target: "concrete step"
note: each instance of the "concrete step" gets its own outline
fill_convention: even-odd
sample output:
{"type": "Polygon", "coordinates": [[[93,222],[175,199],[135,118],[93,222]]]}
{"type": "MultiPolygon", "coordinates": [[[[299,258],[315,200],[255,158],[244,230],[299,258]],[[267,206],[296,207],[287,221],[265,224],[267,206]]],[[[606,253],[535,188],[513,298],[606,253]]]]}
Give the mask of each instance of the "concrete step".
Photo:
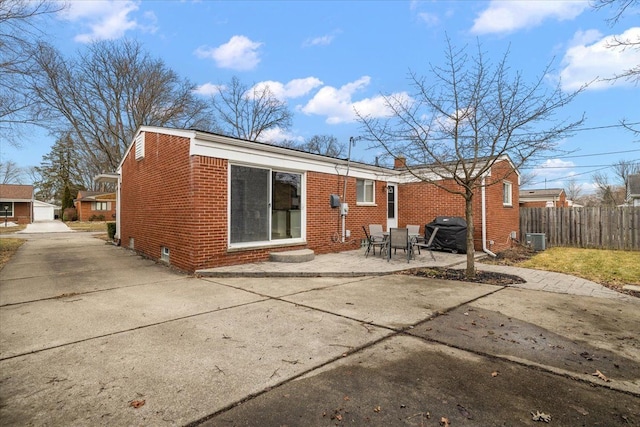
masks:
{"type": "Polygon", "coordinates": [[[310,261],[314,259],[315,255],[314,251],[310,249],[302,249],[298,250],[295,250],[279,252],[274,252],[270,253],[270,261],[273,262],[296,263],[306,262],[310,261]]]}

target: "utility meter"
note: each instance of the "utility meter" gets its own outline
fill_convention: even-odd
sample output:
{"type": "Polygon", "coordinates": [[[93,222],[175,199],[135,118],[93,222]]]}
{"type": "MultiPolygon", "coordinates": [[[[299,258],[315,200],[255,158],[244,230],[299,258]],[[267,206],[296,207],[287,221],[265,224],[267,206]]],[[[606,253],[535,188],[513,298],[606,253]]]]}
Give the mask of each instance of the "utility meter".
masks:
{"type": "Polygon", "coordinates": [[[346,203],[342,203],[340,206],[340,214],[345,216],[348,214],[349,208],[348,204],[346,203]]]}

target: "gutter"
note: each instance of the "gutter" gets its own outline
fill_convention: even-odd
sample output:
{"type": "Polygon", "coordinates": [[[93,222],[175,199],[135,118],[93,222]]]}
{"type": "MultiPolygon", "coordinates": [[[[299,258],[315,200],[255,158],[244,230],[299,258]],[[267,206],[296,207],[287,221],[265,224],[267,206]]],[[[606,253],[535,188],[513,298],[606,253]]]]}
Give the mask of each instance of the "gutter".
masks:
{"type": "Polygon", "coordinates": [[[482,220],[482,251],[495,258],[497,255],[488,249],[486,245],[486,194],[485,177],[483,177],[482,180],[481,194],[482,220]]]}

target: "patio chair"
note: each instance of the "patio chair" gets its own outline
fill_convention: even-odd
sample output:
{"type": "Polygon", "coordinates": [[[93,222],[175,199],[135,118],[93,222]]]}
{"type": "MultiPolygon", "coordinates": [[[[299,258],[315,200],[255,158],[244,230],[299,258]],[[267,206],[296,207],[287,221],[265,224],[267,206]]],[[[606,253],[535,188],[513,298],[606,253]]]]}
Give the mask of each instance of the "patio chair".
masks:
{"type": "Polygon", "coordinates": [[[418,242],[415,244],[419,249],[422,248],[428,249],[430,253],[432,258],[434,261],[436,260],[434,255],[432,251],[433,247],[433,242],[436,235],[439,229],[439,227],[434,227],[433,231],[430,236],[428,241],[426,243],[422,242],[418,242]]]}
{"type": "Polygon", "coordinates": [[[373,247],[373,253],[375,257],[375,248],[378,247],[380,248],[380,254],[381,254],[386,245],[386,241],[383,239],[376,239],[371,236],[367,231],[365,226],[361,226],[365,234],[367,242],[367,247],[365,253],[365,257],[368,257],[369,252],[373,247]]]}
{"type": "Polygon", "coordinates": [[[412,240],[412,246],[416,246],[418,248],[418,252],[420,255],[420,247],[416,245],[417,243],[424,242],[424,237],[420,235],[419,228],[421,227],[418,225],[407,225],[409,236],[412,240]]]}
{"type": "Polygon", "coordinates": [[[369,224],[369,233],[372,238],[377,241],[384,240],[384,237],[383,228],[381,224],[369,224]]]}
{"type": "Polygon", "coordinates": [[[407,262],[409,262],[411,255],[412,250],[409,238],[408,228],[390,228],[389,231],[388,257],[387,260],[390,260],[391,256],[391,249],[393,249],[395,254],[397,248],[404,249],[407,257],[407,262]]]}

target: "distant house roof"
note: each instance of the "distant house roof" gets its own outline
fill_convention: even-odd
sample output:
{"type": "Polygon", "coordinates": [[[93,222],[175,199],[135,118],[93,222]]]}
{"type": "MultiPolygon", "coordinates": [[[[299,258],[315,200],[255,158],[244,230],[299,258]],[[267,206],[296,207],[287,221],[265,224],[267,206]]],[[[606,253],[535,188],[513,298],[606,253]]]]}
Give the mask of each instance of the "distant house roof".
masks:
{"type": "Polygon", "coordinates": [[[74,201],[85,201],[108,200],[115,200],[116,196],[115,192],[107,192],[85,191],[79,191],[78,196],[74,201]]]}
{"type": "Polygon", "coordinates": [[[551,199],[559,197],[564,191],[564,189],[558,188],[553,188],[551,189],[528,189],[519,191],[519,197],[520,201],[545,200],[551,199]]]}
{"type": "Polygon", "coordinates": [[[628,193],[631,198],[640,198],[640,174],[636,174],[634,175],[629,175],[628,180],[628,193]]]}
{"type": "Polygon", "coordinates": [[[34,186],[30,185],[0,184],[0,201],[11,202],[31,202],[33,199],[34,186]]]}

